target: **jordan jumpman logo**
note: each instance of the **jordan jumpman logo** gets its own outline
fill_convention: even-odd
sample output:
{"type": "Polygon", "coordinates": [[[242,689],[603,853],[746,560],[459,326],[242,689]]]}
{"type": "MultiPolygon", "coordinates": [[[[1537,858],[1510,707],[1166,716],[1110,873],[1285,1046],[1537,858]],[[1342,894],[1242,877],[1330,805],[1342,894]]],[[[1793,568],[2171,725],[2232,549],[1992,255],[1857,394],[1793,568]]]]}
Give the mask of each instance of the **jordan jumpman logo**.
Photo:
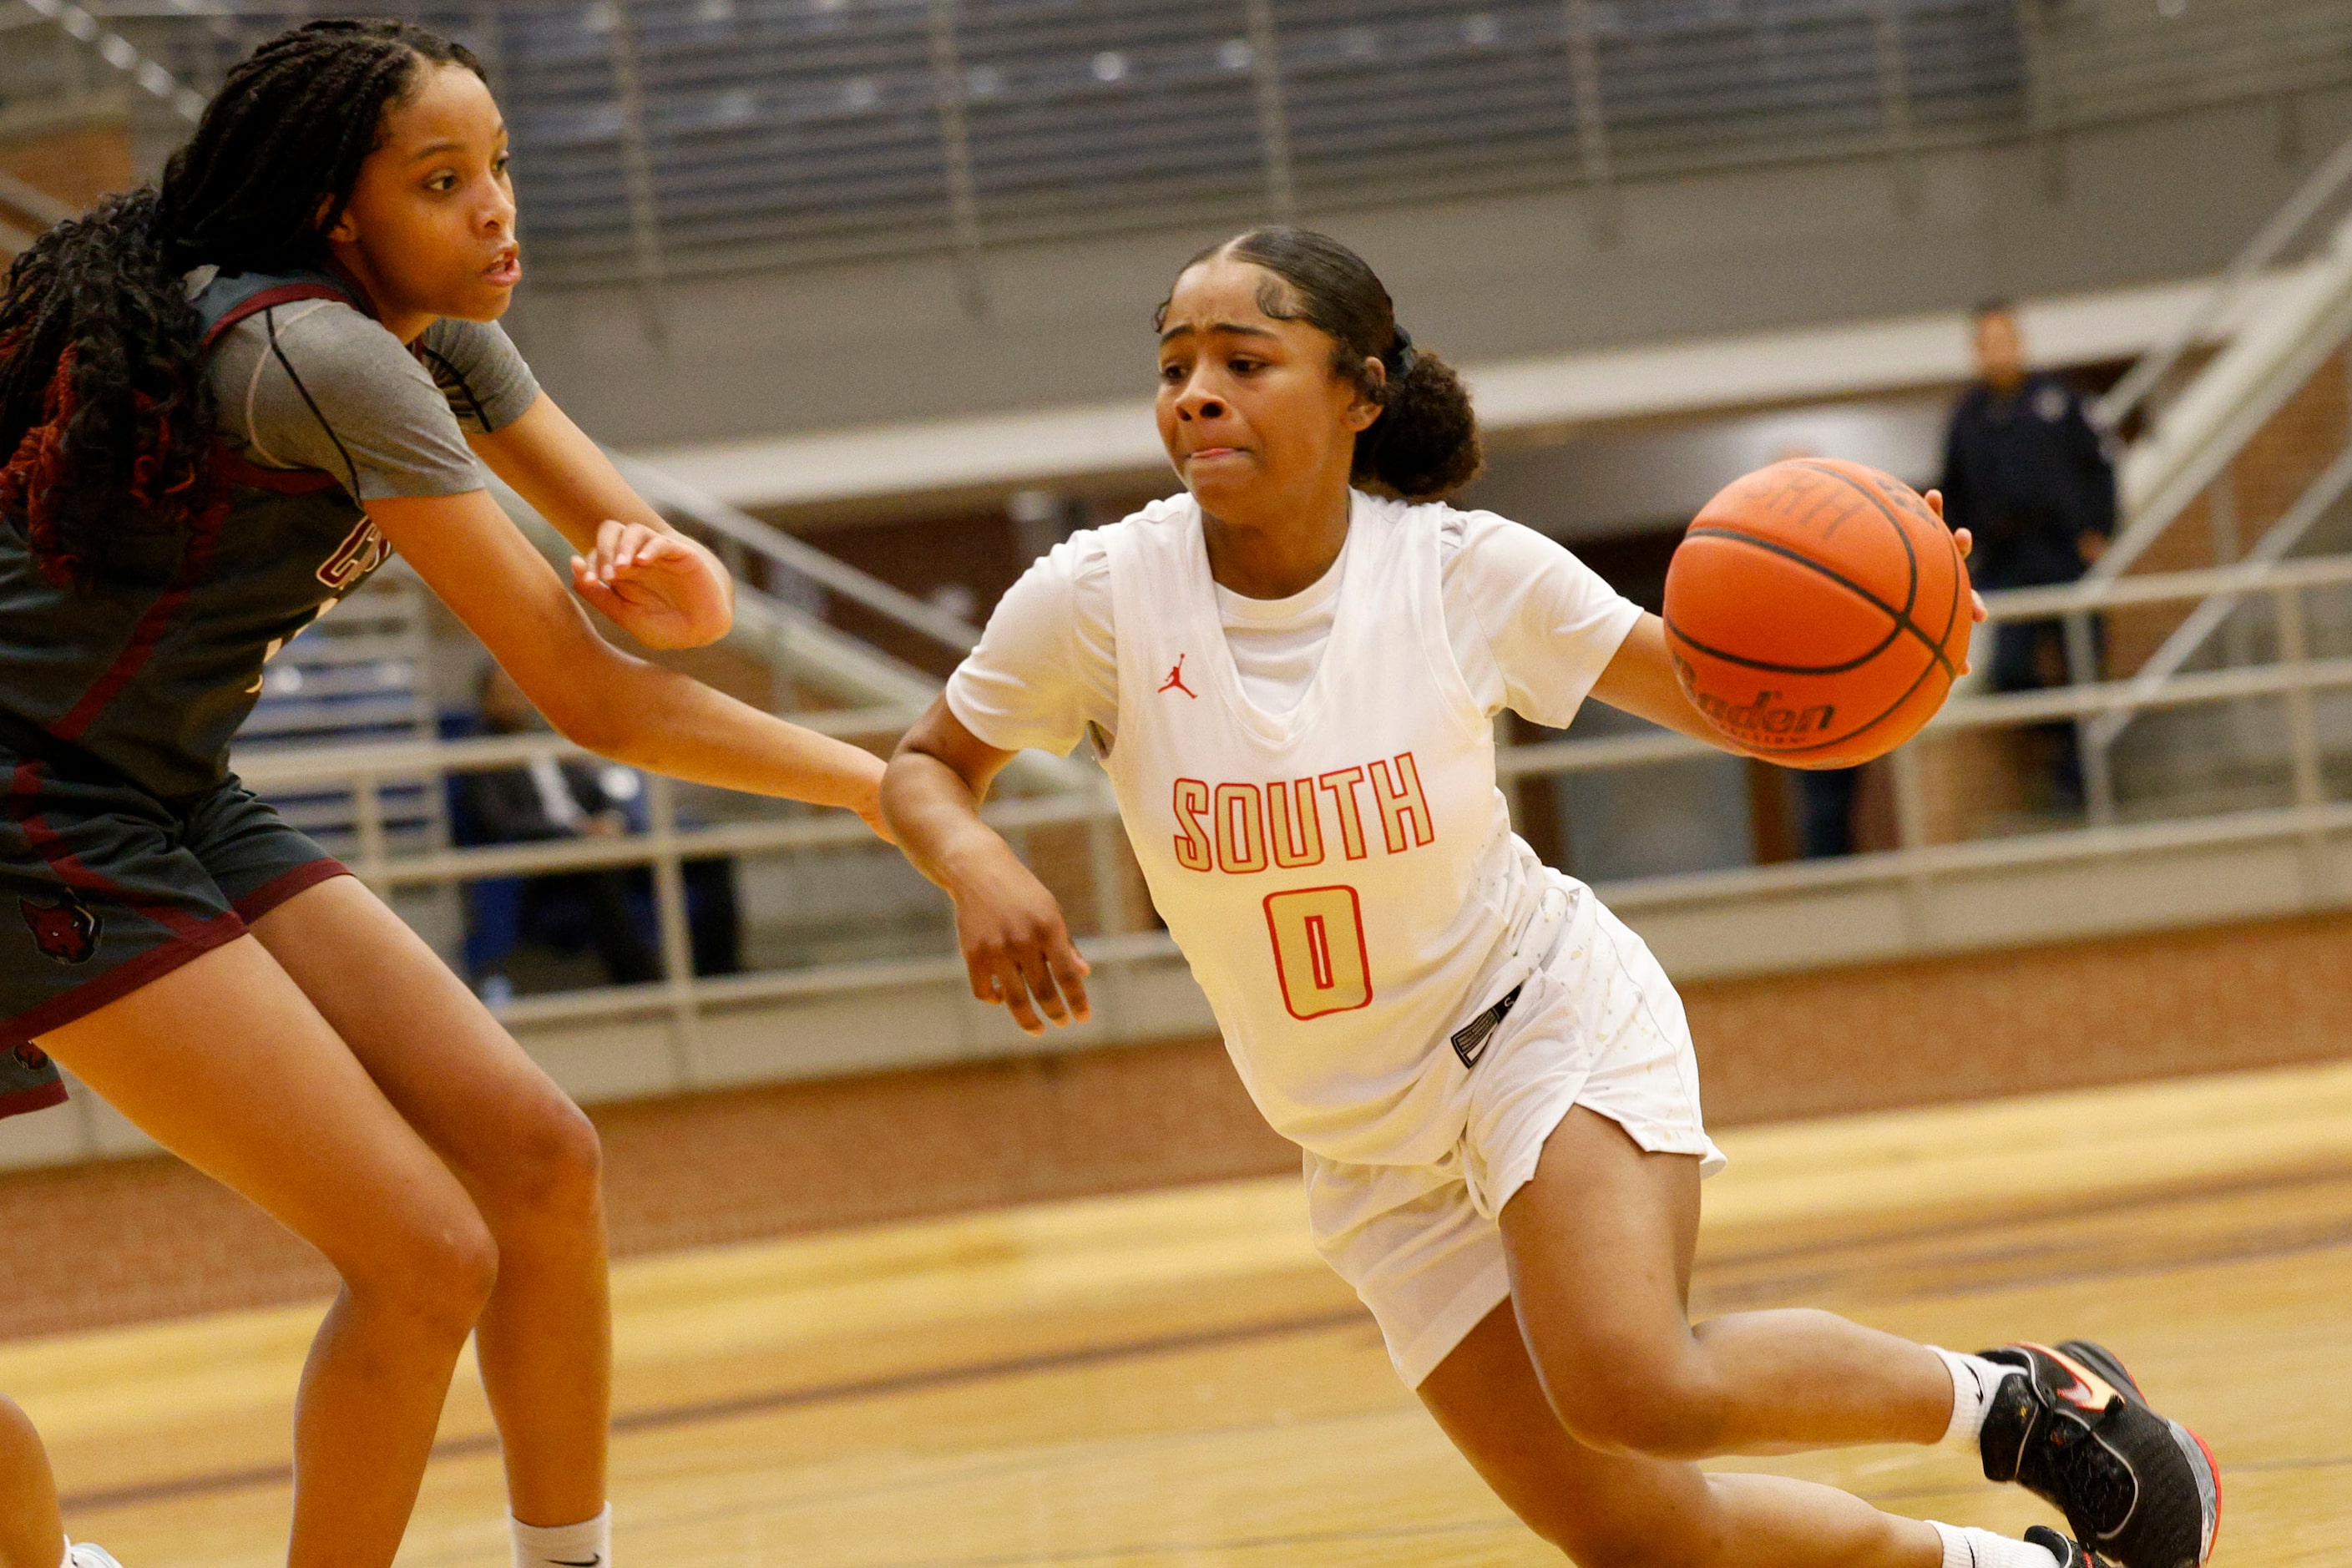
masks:
{"type": "Polygon", "coordinates": [[[1186,656],[1181,655],[1161,686],[1157,689],[1160,693],[1172,689],[1181,691],[1190,699],[1197,700],[1197,695],[1185,683],[1182,677],[1182,666],[1186,656]]]}

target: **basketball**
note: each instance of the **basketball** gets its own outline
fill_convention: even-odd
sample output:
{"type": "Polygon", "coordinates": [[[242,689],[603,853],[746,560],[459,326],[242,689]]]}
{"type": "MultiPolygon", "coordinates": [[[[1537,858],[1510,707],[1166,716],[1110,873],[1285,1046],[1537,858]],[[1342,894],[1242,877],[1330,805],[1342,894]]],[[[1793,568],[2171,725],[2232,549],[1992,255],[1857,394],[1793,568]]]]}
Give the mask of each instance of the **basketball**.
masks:
{"type": "Polygon", "coordinates": [[[1845,768],[1884,754],[1916,732],[1941,706],[1965,663],[1972,624],[1968,574],[1951,531],[1915,490],[1887,474],[1845,460],[1802,458],[1778,462],[1740,478],[1714,497],[1694,520],[1669,563],[1663,616],[1676,675],[1688,697],[1715,728],[1752,754],[1801,769],[1845,768]]]}

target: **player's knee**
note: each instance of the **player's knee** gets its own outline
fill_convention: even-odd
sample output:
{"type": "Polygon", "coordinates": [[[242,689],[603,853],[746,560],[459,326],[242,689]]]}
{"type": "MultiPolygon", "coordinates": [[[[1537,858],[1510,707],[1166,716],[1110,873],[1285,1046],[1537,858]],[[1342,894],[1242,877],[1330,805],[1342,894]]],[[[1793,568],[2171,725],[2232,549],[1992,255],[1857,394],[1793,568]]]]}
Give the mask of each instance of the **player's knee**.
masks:
{"type": "Polygon", "coordinates": [[[499,1247],[486,1222],[468,1206],[459,1211],[453,1205],[448,1211],[419,1215],[388,1224],[363,1255],[341,1268],[352,1295],[373,1308],[420,1321],[429,1332],[460,1340],[474,1328],[495,1287],[499,1267],[499,1247]]]}
{"type": "Polygon", "coordinates": [[[1663,1364],[1632,1358],[1604,1358],[1610,1364],[1580,1377],[1546,1380],[1554,1408],[1566,1428],[1584,1445],[1602,1451],[1670,1459],[1697,1458],[1716,1454],[1724,1424],[1722,1408],[1710,1384],[1696,1369],[1673,1361],[1663,1364]]]}
{"type": "Polygon", "coordinates": [[[499,1165],[490,1181],[496,1206],[502,1211],[525,1213],[535,1217],[562,1216],[582,1217],[597,1213],[602,1200],[602,1151],[600,1136],[586,1113],[553,1089],[527,1106],[508,1131],[499,1153],[499,1165]]]}

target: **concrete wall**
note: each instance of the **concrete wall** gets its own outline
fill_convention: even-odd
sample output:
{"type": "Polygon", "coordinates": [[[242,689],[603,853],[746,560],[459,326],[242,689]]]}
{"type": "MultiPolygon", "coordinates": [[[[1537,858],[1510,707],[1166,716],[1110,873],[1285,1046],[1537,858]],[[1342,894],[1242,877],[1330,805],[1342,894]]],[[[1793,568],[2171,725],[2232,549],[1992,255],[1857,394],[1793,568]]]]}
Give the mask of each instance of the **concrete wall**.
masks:
{"type": "MultiPolygon", "coordinates": [[[[1578,190],[1307,215],[1361,249],[1383,274],[1418,339],[1460,359],[1476,360],[1948,309],[1992,293],[2039,296],[2197,275],[2222,266],[2318,158],[2352,129],[2352,92],[2326,92],[2284,103],[2241,103],[2076,135],[2053,146],[2026,143],[1929,153],[1912,169],[1879,159],[1748,170],[1622,187],[1612,237],[1578,190]]],[[[631,287],[522,291],[509,321],[551,391],[601,437],[630,447],[1068,404],[1135,393],[1147,385],[1146,321],[1183,256],[1223,231],[1182,229],[992,250],[984,260],[987,313],[970,314],[946,259],[905,259],[672,283],[647,295],[631,287]]]]}

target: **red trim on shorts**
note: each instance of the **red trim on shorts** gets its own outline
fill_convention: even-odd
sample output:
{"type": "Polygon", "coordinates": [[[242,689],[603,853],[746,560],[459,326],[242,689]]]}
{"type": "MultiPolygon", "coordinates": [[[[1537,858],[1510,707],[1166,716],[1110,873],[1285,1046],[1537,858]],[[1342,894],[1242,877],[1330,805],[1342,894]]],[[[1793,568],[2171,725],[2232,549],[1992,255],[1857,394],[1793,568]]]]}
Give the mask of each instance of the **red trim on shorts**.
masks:
{"type": "Polygon", "coordinates": [[[0,1094],[0,1120],[49,1108],[67,1102],[69,1093],[61,1080],[5,1094],[0,1094]]]}
{"type": "Polygon", "coordinates": [[[353,875],[345,865],[329,856],[300,865],[267,881],[233,905],[235,915],[250,924],[301,892],[337,877],[353,875]]]}
{"type": "Polygon", "coordinates": [[[245,922],[232,910],[196,923],[193,928],[95,976],[74,989],[0,1022],[0,1049],[9,1049],[83,1017],[194,959],[247,933],[245,922]]]}
{"type": "Polygon", "coordinates": [[[68,847],[64,839],[49,826],[36,803],[41,778],[40,763],[24,760],[15,768],[6,802],[7,811],[23,830],[28,845],[68,887],[100,895],[110,900],[125,904],[140,914],[184,936],[200,929],[207,922],[173,905],[145,900],[82,863],[68,847]]]}

